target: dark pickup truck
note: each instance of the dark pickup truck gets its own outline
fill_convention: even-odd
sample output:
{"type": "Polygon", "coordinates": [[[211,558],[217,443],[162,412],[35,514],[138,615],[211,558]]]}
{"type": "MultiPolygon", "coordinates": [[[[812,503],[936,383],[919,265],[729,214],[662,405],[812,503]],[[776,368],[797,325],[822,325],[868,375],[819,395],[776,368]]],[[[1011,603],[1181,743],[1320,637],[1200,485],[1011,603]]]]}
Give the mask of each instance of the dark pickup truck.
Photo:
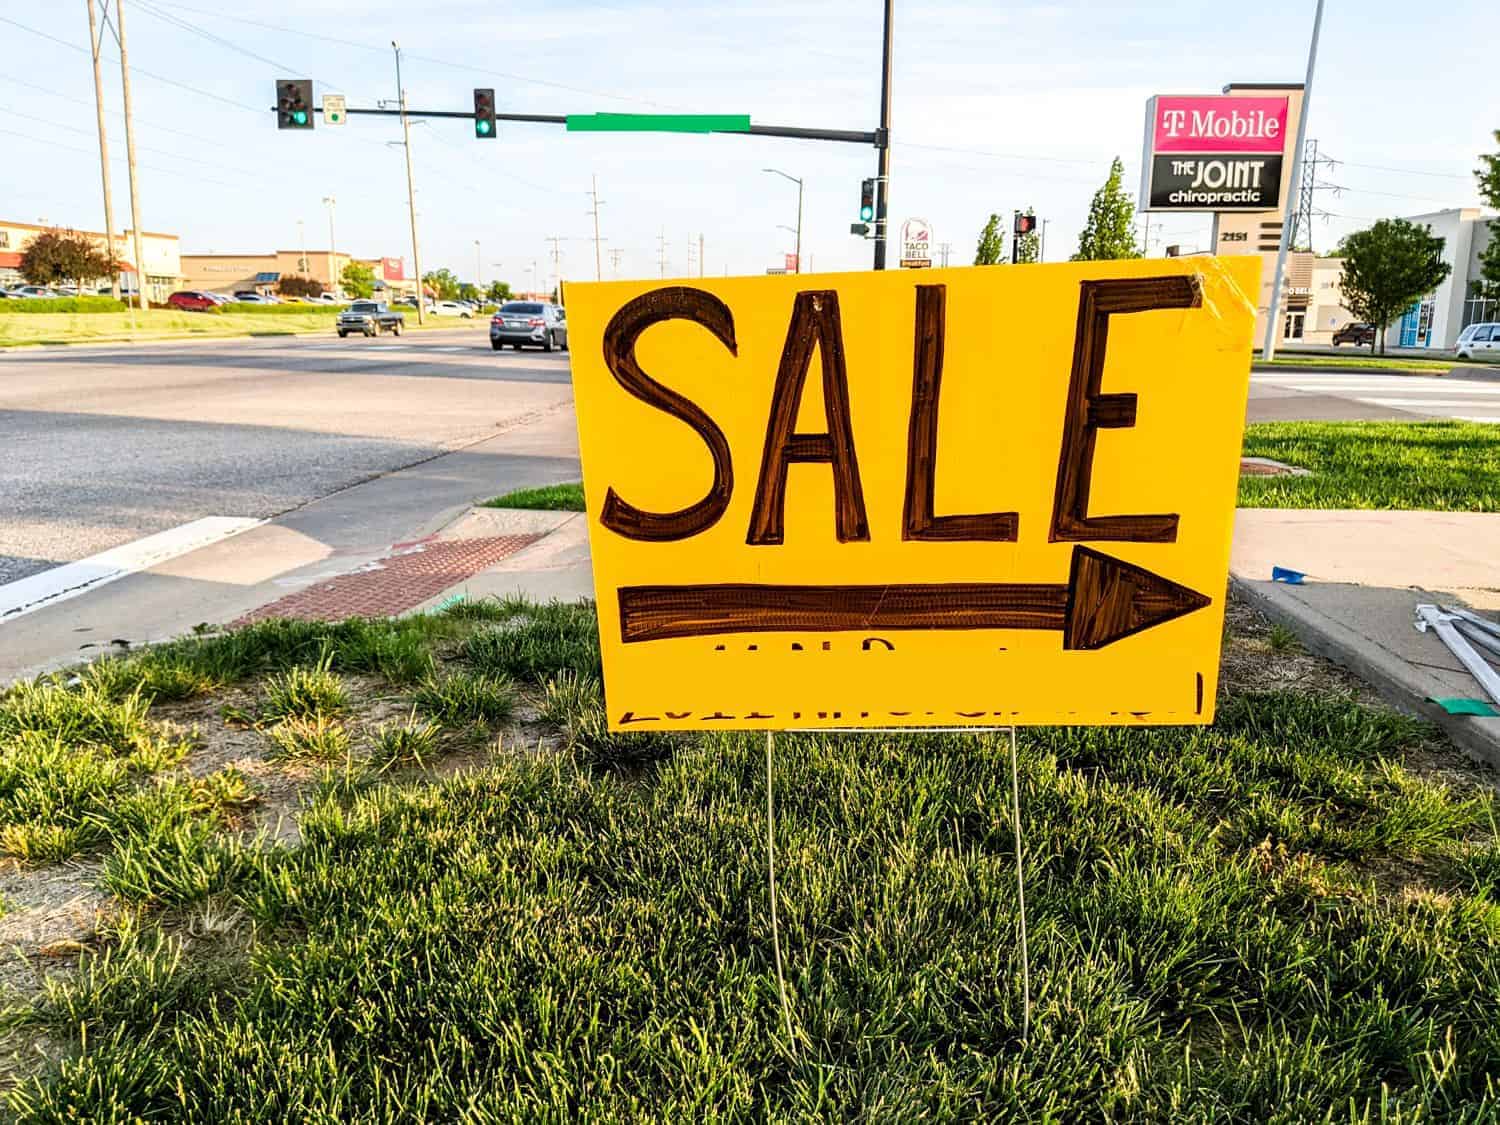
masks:
{"type": "Polygon", "coordinates": [[[339,315],[336,326],[339,337],[343,338],[352,333],[360,333],[366,336],[374,336],[387,330],[395,335],[400,335],[404,324],[404,316],[383,303],[367,300],[357,300],[345,311],[339,315]]]}

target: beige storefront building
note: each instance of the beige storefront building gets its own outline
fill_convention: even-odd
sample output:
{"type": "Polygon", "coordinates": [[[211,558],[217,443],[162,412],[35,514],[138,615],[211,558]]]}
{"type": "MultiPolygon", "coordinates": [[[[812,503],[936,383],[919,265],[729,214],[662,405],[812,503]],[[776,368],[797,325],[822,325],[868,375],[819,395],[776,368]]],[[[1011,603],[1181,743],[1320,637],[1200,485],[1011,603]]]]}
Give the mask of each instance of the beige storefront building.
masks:
{"type": "Polygon", "coordinates": [[[317,281],[325,291],[337,291],[340,287],[337,280],[351,260],[369,266],[374,274],[377,287],[384,286],[391,297],[414,293],[414,284],[406,279],[399,259],[361,259],[329,250],[279,250],[267,253],[225,254],[187,254],[182,256],[183,288],[225,293],[250,290],[265,294],[276,293],[283,279],[298,277],[317,281]]]}
{"type": "MultiPolygon", "coordinates": [[[[181,266],[178,235],[143,231],[141,237],[146,296],[151,302],[162,303],[181,283],[181,266]]],[[[107,250],[108,239],[104,233],[0,220],[0,287],[12,287],[26,283],[20,272],[21,257],[27,245],[37,236],[50,230],[60,230],[64,233],[78,234],[93,240],[101,250],[107,250]]],[[[121,285],[128,291],[135,290],[137,273],[134,261],[134,240],[131,231],[116,234],[114,251],[121,264],[121,285]]],[[[109,290],[109,278],[84,280],[99,282],[101,289],[109,290]]]]}

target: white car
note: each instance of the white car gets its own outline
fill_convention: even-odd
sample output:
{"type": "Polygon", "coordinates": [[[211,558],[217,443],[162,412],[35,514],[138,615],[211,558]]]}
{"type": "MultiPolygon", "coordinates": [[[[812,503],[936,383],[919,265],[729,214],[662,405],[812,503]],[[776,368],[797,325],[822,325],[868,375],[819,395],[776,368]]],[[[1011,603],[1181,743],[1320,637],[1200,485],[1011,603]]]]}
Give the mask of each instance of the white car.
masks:
{"type": "Polygon", "coordinates": [[[466,306],[456,301],[438,301],[431,305],[428,311],[435,316],[455,316],[463,318],[472,318],[474,312],[466,306]]]}
{"type": "Polygon", "coordinates": [[[1456,346],[1456,356],[1463,359],[1484,358],[1500,359],[1500,322],[1482,322],[1467,326],[1459,336],[1456,346]]]}

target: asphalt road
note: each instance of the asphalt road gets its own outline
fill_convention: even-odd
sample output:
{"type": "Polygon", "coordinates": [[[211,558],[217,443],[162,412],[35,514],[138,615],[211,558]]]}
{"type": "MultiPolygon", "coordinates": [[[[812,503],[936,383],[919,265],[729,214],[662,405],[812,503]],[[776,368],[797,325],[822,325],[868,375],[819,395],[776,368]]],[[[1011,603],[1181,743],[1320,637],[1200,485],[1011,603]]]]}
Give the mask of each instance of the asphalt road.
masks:
{"type": "Polygon", "coordinates": [[[416,464],[512,430],[571,402],[567,354],[492,352],[482,326],[374,339],[294,338],[0,351],[0,584],[206,516],[269,518],[389,471],[416,464]]]}
{"type": "MultiPolygon", "coordinates": [[[[370,479],[508,434],[500,454],[433,461],[420,489],[405,496],[406,511],[386,514],[393,536],[445,504],[466,503],[514,484],[575,476],[577,451],[572,445],[567,354],[492,352],[482,326],[374,339],[294,338],[0,351],[0,585],[207,516],[266,518],[285,513],[370,479]]],[[[1249,420],[1417,419],[1451,417],[1500,422],[1500,373],[1455,373],[1441,378],[1340,371],[1255,373],[1250,398],[1249,420]]]]}
{"type": "Polygon", "coordinates": [[[1255,371],[1252,378],[1248,415],[1249,421],[1302,421],[1375,420],[1418,421],[1445,419],[1500,423],[1500,366],[1492,370],[1456,368],[1446,375],[1435,376],[1338,369],[1255,371]]]}

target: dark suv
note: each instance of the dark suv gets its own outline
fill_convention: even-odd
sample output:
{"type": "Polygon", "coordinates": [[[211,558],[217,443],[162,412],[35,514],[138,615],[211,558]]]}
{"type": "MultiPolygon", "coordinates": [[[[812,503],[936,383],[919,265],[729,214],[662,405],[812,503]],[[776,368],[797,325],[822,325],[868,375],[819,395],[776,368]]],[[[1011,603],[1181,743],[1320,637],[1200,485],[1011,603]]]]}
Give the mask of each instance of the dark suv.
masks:
{"type": "Polygon", "coordinates": [[[550,302],[528,301],[512,301],[506,303],[491,317],[490,336],[492,348],[498,351],[508,344],[519,350],[526,344],[536,345],[548,353],[557,348],[566,350],[568,346],[567,327],[564,310],[550,302]]]}
{"type": "Polygon", "coordinates": [[[1346,343],[1352,343],[1358,346],[1373,346],[1375,339],[1375,330],[1372,324],[1359,322],[1352,322],[1336,330],[1332,337],[1332,344],[1336,346],[1346,343]]]}

